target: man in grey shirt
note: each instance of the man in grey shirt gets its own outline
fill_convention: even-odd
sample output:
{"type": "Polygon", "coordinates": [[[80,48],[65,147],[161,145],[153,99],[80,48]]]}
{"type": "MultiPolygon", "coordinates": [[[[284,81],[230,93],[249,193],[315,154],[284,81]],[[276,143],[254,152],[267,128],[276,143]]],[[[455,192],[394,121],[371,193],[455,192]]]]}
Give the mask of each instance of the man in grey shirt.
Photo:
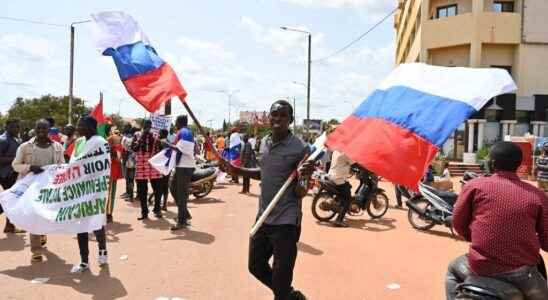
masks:
{"type": "MultiPolygon", "coordinates": [[[[300,236],[302,212],[301,213],[302,198],[306,192],[306,188],[294,181],[286,191],[259,230],[250,240],[248,267],[250,272],[260,281],[273,291],[276,300],[301,300],[306,298],[302,293],[292,288],[293,271],[297,255],[297,244],[300,236]],[[272,268],[268,262],[273,256],[273,263],[272,268]]],[[[293,121],[293,108],[286,100],[278,100],[271,107],[269,117],[272,133],[265,141],[265,149],[260,160],[260,169],[253,169],[241,168],[230,165],[226,160],[221,161],[222,167],[243,176],[247,176],[254,179],[261,180],[261,189],[258,216],[262,214],[290,175],[297,170],[300,162],[305,158],[309,151],[308,146],[290,132],[289,126],[293,121]]],[[[300,174],[301,178],[309,178],[313,164],[307,162],[301,169],[300,174]]]]}

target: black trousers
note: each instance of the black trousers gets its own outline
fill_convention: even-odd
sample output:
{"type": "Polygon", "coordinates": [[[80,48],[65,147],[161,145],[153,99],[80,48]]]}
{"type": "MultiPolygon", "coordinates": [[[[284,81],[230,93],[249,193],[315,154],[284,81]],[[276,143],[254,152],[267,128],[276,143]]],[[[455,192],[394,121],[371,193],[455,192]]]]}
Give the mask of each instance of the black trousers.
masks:
{"type": "MultiPolygon", "coordinates": [[[[85,263],[89,263],[89,235],[86,231],[86,233],[77,233],[77,237],[79,248],[81,258],[81,262],[85,263]]],[[[100,229],[93,232],[98,242],[99,250],[106,250],[106,239],[105,226],[100,229]]]]}
{"type": "Polygon", "coordinates": [[[341,199],[341,210],[337,218],[338,221],[343,221],[346,214],[348,212],[352,196],[351,193],[352,186],[347,182],[345,182],[345,183],[341,185],[337,185],[337,188],[339,192],[341,199]]]}
{"type": "Polygon", "coordinates": [[[133,201],[134,193],[134,186],[135,168],[126,168],[125,177],[126,188],[126,192],[130,201],[133,201]]]}
{"type": "Polygon", "coordinates": [[[168,197],[169,195],[169,181],[170,177],[168,174],[167,176],[163,176],[161,180],[161,188],[163,200],[162,204],[164,207],[167,206],[168,197]]]}
{"type": "Polygon", "coordinates": [[[287,300],[292,288],[293,271],[297,255],[297,244],[299,240],[302,227],[293,225],[273,225],[263,224],[256,234],[250,238],[248,265],[249,272],[265,285],[273,291],[276,300],[287,300]],[[271,257],[273,257],[273,262],[272,267],[268,264],[271,257]]]}
{"type": "MultiPolygon", "coordinates": [[[[137,182],[137,194],[140,202],[141,208],[141,216],[148,216],[149,211],[148,206],[148,179],[138,179],[137,182]]],[[[154,213],[161,213],[161,198],[162,194],[161,185],[161,178],[156,179],[150,179],[151,185],[153,190],[154,198],[154,213]]]]}
{"type": "Polygon", "coordinates": [[[192,174],[194,173],[194,168],[176,168],[175,177],[172,181],[172,183],[170,188],[173,199],[174,198],[178,208],[178,215],[177,220],[179,224],[185,223],[191,216],[188,210],[187,206],[189,195],[189,189],[191,181],[192,174]]]}
{"type": "MultiPolygon", "coordinates": [[[[4,191],[10,188],[14,185],[17,180],[18,174],[16,173],[12,173],[12,174],[4,178],[0,178],[0,184],[2,187],[4,191]]],[[[6,226],[5,224],[6,229],[8,229],[13,226],[9,220],[10,219],[6,218],[6,226]]],[[[0,204],[0,216],[4,211],[1,205],[0,204]]]]}
{"type": "Polygon", "coordinates": [[[247,193],[251,192],[250,191],[250,177],[245,177],[244,175],[243,180],[243,187],[242,192],[247,193]]]}

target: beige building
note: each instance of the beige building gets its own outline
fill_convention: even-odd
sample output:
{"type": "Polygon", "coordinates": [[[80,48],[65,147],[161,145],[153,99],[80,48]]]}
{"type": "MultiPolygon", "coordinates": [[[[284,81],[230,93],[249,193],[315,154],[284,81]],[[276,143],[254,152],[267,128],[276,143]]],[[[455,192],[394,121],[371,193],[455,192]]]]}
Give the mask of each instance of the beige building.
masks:
{"type": "Polygon", "coordinates": [[[395,15],[394,24],[396,31],[396,63],[417,62],[446,66],[487,67],[498,67],[508,70],[518,85],[518,91],[514,94],[502,95],[493,100],[469,121],[455,137],[453,151],[456,155],[457,140],[463,144],[464,152],[471,153],[507,135],[523,135],[528,132],[537,136],[548,136],[548,132],[545,128],[547,119],[548,99],[548,0],[398,0],[399,8],[395,15]]]}

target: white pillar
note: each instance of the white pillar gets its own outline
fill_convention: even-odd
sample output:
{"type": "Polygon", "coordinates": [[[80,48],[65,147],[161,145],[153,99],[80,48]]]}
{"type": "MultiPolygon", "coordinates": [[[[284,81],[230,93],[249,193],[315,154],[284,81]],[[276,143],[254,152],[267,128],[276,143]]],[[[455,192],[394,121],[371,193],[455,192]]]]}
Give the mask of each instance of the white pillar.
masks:
{"type": "Polygon", "coordinates": [[[468,142],[468,153],[473,153],[474,137],[474,128],[475,120],[469,120],[468,123],[468,135],[469,133],[468,142]]]}
{"type": "Polygon", "coordinates": [[[544,134],[545,126],[547,123],[548,122],[540,121],[532,121],[531,124],[533,127],[533,135],[537,137],[544,137],[544,134]]]}
{"type": "Polygon", "coordinates": [[[510,136],[514,136],[515,123],[510,123],[509,126],[509,134],[510,136]]]}
{"type": "Polygon", "coordinates": [[[486,121],[486,120],[481,119],[483,120],[478,120],[478,150],[479,150],[483,147],[484,139],[484,129],[486,121]]]}
{"type": "Polygon", "coordinates": [[[504,139],[504,137],[508,135],[508,124],[503,122],[501,122],[502,130],[502,139],[504,139]]]}
{"type": "Polygon", "coordinates": [[[541,124],[543,125],[539,125],[539,137],[544,137],[544,133],[546,124],[541,124]]]}

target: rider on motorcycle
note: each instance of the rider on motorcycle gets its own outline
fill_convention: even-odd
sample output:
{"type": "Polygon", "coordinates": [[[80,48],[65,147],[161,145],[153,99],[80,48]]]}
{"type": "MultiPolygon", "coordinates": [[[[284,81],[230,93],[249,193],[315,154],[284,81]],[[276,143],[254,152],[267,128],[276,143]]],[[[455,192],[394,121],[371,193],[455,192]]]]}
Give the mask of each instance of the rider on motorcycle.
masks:
{"type": "Polygon", "coordinates": [[[351,167],[353,163],[346,155],[338,151],[334,151],[332,155],[331,166],[328,175],[330,180],[337,185],[337,188],[341,197],[341,210],[338,215],[336,221],[335,219],[334,225],[338,227],[348,227],[348,225],[344,222],[344,218],[349,208],[352,196],[351,191],[352,187],[348,181],[350,175],[351,167]]]}
{"type": "Polygon", "coordinates": [[[494,278],[511,284],[520,290],[527,299],[534,300],[548,299],[548,290],[547,283],[536,267],[540,259],[539,250],[548,251],[548,199],[542,191],[520,180],[516,172],[522,161],[522,152],[518,146],[510,142],[498,142],[491,149],[489,164],[495,175],[488,177],[480,177],[469,182],[464,186],[454,207],[453,224],[455,231],[467,241],[471,243],[469,253],[454,260],[449,266],[446,278],[446,295],[448,300],[456,298],[456,286],[472,275],[494,278]]]}

